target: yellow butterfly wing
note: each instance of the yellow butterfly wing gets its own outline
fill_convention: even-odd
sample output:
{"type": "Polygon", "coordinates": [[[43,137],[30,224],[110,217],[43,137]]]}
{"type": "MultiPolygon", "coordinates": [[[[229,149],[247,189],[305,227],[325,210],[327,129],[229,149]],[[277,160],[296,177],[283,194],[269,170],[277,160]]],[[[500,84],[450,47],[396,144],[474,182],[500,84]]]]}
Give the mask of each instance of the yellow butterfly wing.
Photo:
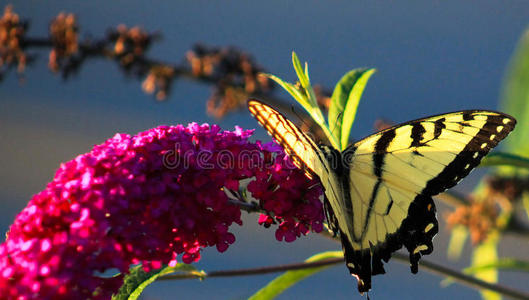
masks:
{"type": "Polygon", "coordinates": [[[298,168],[304,169],[310,178],[314,173],[318,175],[329,171],[325,169],[326,160],[322,152],[310,137],[302,132],[290,121],[279,112],[267,105],[257,100],[248,100],[248,108],[251,113],[257,120],[278,143],[282,146],[298,168]]]}
{"type": "Polygon", "coordinates": [[[349,215],[346,223],[337,224],[341,231],[347,264],[351,272],[359,276],[359,288],[364,291],[369,290],[371,274],[385,273],[381,260],[389,260],[391,253],[404,246],[409,250],[412,272],[417,272],[417,264],[422,254],[429,254],[433,250],[432,239],[438,230],[434,204],[431,197],[453,186],[479,164],[484,156],[512,131],[516,122],[514,118],[498,112],[476,110],[456,112],[412,121],[382,131],[368,137],[348,147],[343,153],[346,167],[344,171],[346,180],[345,205],[331,203],[334,213],[349,215]]]}

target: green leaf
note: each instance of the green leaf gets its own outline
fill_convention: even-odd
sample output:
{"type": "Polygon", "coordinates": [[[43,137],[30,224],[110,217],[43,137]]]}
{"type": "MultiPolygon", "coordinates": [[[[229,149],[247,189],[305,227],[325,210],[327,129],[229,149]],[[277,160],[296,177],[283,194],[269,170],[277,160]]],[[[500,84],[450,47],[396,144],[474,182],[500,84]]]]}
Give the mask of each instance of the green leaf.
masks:
{"type": "Polygon", "coordinates": [[[264,74],[264,75],[273,80],[282,87],[299,103],[310,113],[312,109],[312,107],[305,96],[292,84],[284,81],[278,77],[274,75],[270,74],[264,74]]]}
{"type": "MultiPolygon", "coordinates": [[[[522,168],[529,169],[529,158],[520,156],[519,155],[501,152],[493,152],[486,155],[480,164],[481,167],[492,166],[501,166],[501,165],[514,167],[518,168],[522,168]]],[[[527,153],[524,154],[527,155],[527,153]]]]}
{"type": "MultiPolygon", "coordinates": [[[[253,295],[248,299],[255,300],[272,299],[274,298],[298,282],[308,277],[331,266],[323,266],[307,269],[298,270],[292,271],[288,271],[277,277],[268,284],[253,295]]],[[[307,259],[306,262],[314,262],[332,258],[343,257],[342,251],[330,251],[317,254],[307,259]]]]}
{"type": "Polygon", "coordinates": [[[355,69],[351,70],[344,75],[342,77],[337,83],[332,94],[329,109],[328,115],[329,123],[333,131],[338,130],[337,134],[341,135],[341,121],[343,116],[343,112],[346,104],[349,97],[350,92],[360,76],[362,74],[367,70],[362,68],[360,69],[355,69]]]}
{"type": "Polygon", "coordinates": [[[135,266],[125,278],[122,286],[117,293],[112,296],[112,300],[136,300],[147,286],[153,282],[159,277],[168,274],[176,272],[192,272],[198,274],[202,274],[202,272],[197,271],[192,265],[181,263],[173,267],[166,267],[148,272],[143,271],[142,266],[135,266]]]}
{"type": "Polygon", "coordinates": [[[466,274],[474,274],[479,272],[486,271],[493,269],[509,271],[516,271],[529,272],[529,262],[513,258],[503,258],[490,263],[481,265],[477,265],[463,269],[466,274]]]}
{"type": "Polygon", "coordinates": [[[310,78],[308,68],[308,64],[309,63],[305,62],[305,68],[304,73],[309,83],[310,83],[310,78]]]}
{"type": "Polygon", "coordinates": [[[464,225],[459,225],[452,228],[451,235],[447,251],[447,255],[449,259],[454,260],[459,259],[469,234],[467,229],[464,225]]]}
{"type": "Polygon", "coordinates": [[[341,140],[342,126],[343,118],[343,114],[350,92],[355,84],[362,73],[366,71],[365,69],[355,69],[348,72],[340,79],[336,85],[332,94],[328,114],[328,119],[329,125],[331,130],[338,140],[341,140]]]}
{"type": "Polygon", "coordinates": [[[340,142],[341,150],[343,150],[347,147],[350,131],[355,118],[357,108],[363,91],[368,80],[375,71],[375,69],[354,69],[345,74],[338,82],[333,92],[329,109],[328,119],[331,130],[340,142]]]}
{"type": "Polygon", "coordinates": [[[303,90],[305,94],[305,97],[310,105],[310,110],[305,105],[304,107],[308,112],[317,124],[322,127],[327,126],[324,118],[318,105],[316,96],[314,91],[310,83],[308,72],[308,65],[306,62],[304,70],[295,52],[293,50],[292,55],[292,62],[300,83],[303,90]]]}
{"type": "Polygon", "coordinates": [[[307,98],[311,104],[313,108],[318,108],[318,106],[315,95],[310,82],[310,78],[308,72],[308,65],[305,61],[305,67],[303,70],[301,63],[298,58],[296,53],[293,50],[292,55],[292,60],[293,66],[297,75],[299,82],[305,93],[307,98]]]}
{"type": "Polygon", "coordinates": [[[374,69],[368,69],[361,73],[357,80],[353,84],[353,85],[348,94],[348,97],[346,101],[342,116],[341,129],[341,137],[340,141],[342,149],[340,150],[344,150],[347,146],[349,139],[350,133],[356,114],[359,102],[364,90],[367,83],[369,79],[376,70],[374,69]]]}
{"type": "Polygon", "coordinates": [[[296,53],[293,50],[292,55],[292,63],[294,67],[296,73],[302,86],[306,86],[310,84],[308,81],[308,80],[305,75],[305,73],[303,69],[300,61],[296,53]]]}
{"type": "MultiPolygon", "coordinates": [[[[308,71],[308,65],[306,62],[304,70],[295,52],[292,52],[292,62],[300,83],[302,92],[298,89],[295,89],[299,92],[295,95],[295,99],[300,103],[313,119],[315,123],[319,125],[331,143],[334,147],[338,147],[339,142],[332,134],[329,129],[322,112],[318,105],[317,101],[316,96],[310,82],[308,71]],[[302,91],[305,94],[303,96],[302,91]]],[[[281,86],[285,87],[286,83],[281,86]]],[[[277,79],[276,81],[281,84],[277,79]]],[[[292,96],[294,94],[291,92],[292,96]]]]}
{"type": "MultiPolygon", "coordinates": [[[[472,261],[471,268],[482,266],[495,263],[498,259],[497,248],[497,244],[499,240],[499,232],[494,232],[489,234],[488,238],[474,249],[472,256],[472,261]]],[[[483,280],[487,282],[496,283],[498,279],[498,270],[495,268],[490,268],[474,272],[474,276],[479,279],[483,280]]],[[[500,300],[501,298],[500,294],[491,291],[485,290],[480,291],[483,299],[488,300],[500,300]]]]}
{"type": "MultiPolygon", "coordinates": [[[[503,144],[505,150],[511,153],[524,156],[529,152],[529,118],[529,30],[526,30],[519,41],[516,50],[511,59],[502,87],[501,110],[514,116],[517,120],[517,124],[516,128],[505,141],[503,144]]],[[[526,170],[518,170],[507,167],[502,167],[499,171],[505,175],[525,175],[529,174],[526,170]]]]}
{"type": "Polygon", "coordinates": [[[302,86],[303,92],[297,87],[290,83],[284,81],[275,75],[269,74],[263,74],[273,80],[285,89],[309,114],[316,124],[320,126],[332,145],[336,148],[338,148],[338,141],[331,133],[325,121],[325,119],[317,103],[315,95],[308,78],[308,64],[305,65],[305,71],[301,70],[301,65],[294,51],[292,56],[295,69],[301,83],[304,82],[305,86],[302,86]]]}

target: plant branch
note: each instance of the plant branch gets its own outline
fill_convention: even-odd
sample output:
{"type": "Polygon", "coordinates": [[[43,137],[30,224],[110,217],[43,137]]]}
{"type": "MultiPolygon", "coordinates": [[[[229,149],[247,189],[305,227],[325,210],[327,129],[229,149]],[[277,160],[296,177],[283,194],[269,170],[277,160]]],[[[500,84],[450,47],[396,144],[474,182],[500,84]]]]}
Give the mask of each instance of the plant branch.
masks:
{"type": "Polygon", "coordinates": [[[160,278],[164,280],[170,280],[174,279],[176,280],[197,278],[218,277],[231,277],[236,276],[257,275],[281,272],[295,270],[305,269],[331,265],[343,263],[343,258],[334,258],[315,262],[305,263],[296,263],[273,266],[262,267],[230,270],[224,270],[207,272],[202,274],[202,275],[194,273],[184,273],[180,274],[166,275],[160,278]]]}
{"type": "MultiPolygon", "coordinates": [[[[88,59],[103,58],[117,63],[119,68],[128,76],[132,75],[141,80],[143,90],[147,93],[155,94],[158,100],[164,100],[169,94],[173,82],[177,79],[183,78],[208,84],[214,87],[212,95],[207,104],[208,113],[219,118],[230,112],[245,108],[247,99],[253,97],[273,105],[295,119],[299,117],[308,128],[304,130],[312,129],[320,140],[326,140],[325,135],[304,110],[298,110],[292,114],[292,105],[285,100],[272,95],[273,83],[259,74],[264,71],[252,58],[251,55],[232,47],[209,47],[202,45],[194,45],[177,64],[148,57],[148,51],[152,45],[161,35],[157,33],[149,33],[137,26],[128,28],[123,25],[110,29],[100,37],[95,36],[81,40],[80,28],[76,15],[61,13],[50,21],[48,36],[31,36],[27,35],[30,22],[12,11],[12,7],[7,5],[3,18],[9,19],[10,28],[3,28],[8,32],[17,31],[18,35],[8,37],[11,39],[1,46],[0,60],[7,62],[7,66],[0,70],[0,76],[18,64],[19,73],[23,72],[26,66],[38,58],[31,53],[32,48],[41,51],[50,49],[48,67],[54,72],[60,72],[65,79],[78,72],[88,59]]],[[[327,97],[323,91],[315,88],[317,97],[327,97]]]]}
{"type": "MultiPolygon", "coordinates": [[[[272,266],[264,267],[229,270],[212,271],[205,273],[187,273],[168,275],[160,277],[160,280],[177,280],[198,278],[203,279],[207,278],[257,275],[303,269],[334,265],[343,263],[343,258],[334,258],[316,262],[304,263],[296,263],[272,266]]],[[[529,299],[529,293],[501,285],[486,282],[468,275],[463,274],[459,271],[451,269],[439,264],[424,259],[420,261],[421,268],[438,275],[449,277],[455,281],[463,285],[479,289],[485,289],[496,292],[513,299],[529,299]]],[[[398,260],[408,263],[409,259],[407,255],[399,253],[395,253],[393,257],[398,260]]]]}
{"type": "Polygon", "coordinates": [[[228,202],[231,204],[239,206],[240,209],[245,211],[249,213],[258,212],[264,212],[258,204],[254,202],[249,203],[234,199],[228,199],[228,202]]]}
{"type": "MultiPolygon", "coordinates": [[[[520,291],[513,288],[494,283],[490,283],[462,273],[459,271],[451,269],[439,264],[423,259],[419,262],[421,267],[431,272],[442,276],[446,276],[461,284],[478,289],[484,289],[496,292],[513,299],[529,299],[529,293],[524,291],[520,291]]],[[[410,260],[405,254],[397,253],[393,255],[396,259],[408,262],[410,260]]]]}

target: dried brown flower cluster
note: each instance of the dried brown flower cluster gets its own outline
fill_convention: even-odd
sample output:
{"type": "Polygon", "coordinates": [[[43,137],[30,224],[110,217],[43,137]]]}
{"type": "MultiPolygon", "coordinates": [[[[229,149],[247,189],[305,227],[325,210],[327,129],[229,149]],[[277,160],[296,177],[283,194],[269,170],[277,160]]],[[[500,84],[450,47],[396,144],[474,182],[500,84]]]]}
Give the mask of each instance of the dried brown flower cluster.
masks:
{"type": "Polygon", "coordinates": [[[130,28],[122,24],[117,26],[117,30],[110,32],[109,39],[114,42],[114,53],[124,67],[128,67],[138,62],[139,59],[143,57],[151,43],[153,36],[141,28],[137,26],[130,28]]]}
{"type": "Polygon", "coordinates": [[[468,205],[461,205],[453,212],[447,216],[446,221],[451,227],[457,225],[462,225],[468,228],[473,244],[477,244],[485,240],[491,230],[496,228],[496,222],[498,215],[498,208],[491,198],[485,198],[481,201],[471,200],[468,205]]]}
{"type": "Polygon", "coordinates": [[[151,94],[155,94],[157,100],[164,100],[169,92],[172,82],[175,77],[175,70],[173,67],[162,65],[158,65],[152,67],[149,72],[142,84],[142,89],[147,93],[151,94]]]}
{"type": "MultiPolygon", "coordinates": [[[[500,211],[511,213],[517,201],[521,199],[522,194],[529,192],[529,178],[505,177],[495,176],[487,179],[487,183],[479,194],[479,199],[472,199],[468,205],[461,205],[452,213],[447,216],[447,222],[451,225],[464,225],[469,229],[473,243],[476,244],[482,241],[487,237],[489,232],[494,229],[503,227],[498,218],[500,211]]],[[[511,218],[517,218],[514,214],[511,218]]]]}
{"type": "MultiPolygon", "coordinates": [[[[8,67],[18,64],[18,69],[21,73],[29,60],[23,48],[34,47],[50,47],[48,67],[55,72],[60,72],[65,79],[80,69],[81,65],[91,57],[103,57],[117,61],[125,74],[143,78],[142,89],[147,93],[155,94],[156,99],[161,100],[165,99],[175,78],[179,76],[194,78],[215,85],[214,90],[207,104],[208,112],[212,115],[220,118],[230,111],[241,108],[249,96],[267,94],[272,88],[270,80],[259,74],[262,70],[248,54],[231,47],[218,48],[197,45],[186,54],[187,64],[176,65],[150,59],[145,55],[157,35],[148,33],[140,27],[129,27],[122,25],[108,32],[104,38],[79,41],[79,28],[75,14],[61,13],[51,21],[49,29],[49,38],[26,38],[27,22],[21,22],[18,15],[13,12],[12,6],[7,6],[0,22],[0,68],[0,72],[5,71],[8,67]]],[[[322,106],[328,106],[328,97],[321,94],[322,106]]]]}
{"type": "MultiPolygon", "coordinates": [[[[69,13],[61,13],[50,22],[48,37],[25,37],[28,22],[20,20],[18,15],[14,13],[11,6],[7,6],[0,22],[0,68],[0,72],[6,71],[8,67],[18,64],[18,68],[21,73],[28,62],[28,55],[23,51],[32,47],[41,48],[50,48],[48,67],[55,72],[59,72],[66,79],[79,70],[92,57],[102,57],[117,62],[124,73],[139,78],[143,78],[142,89],[147,93],[154,94],[157,100],[165,100],[176,77],[187,77],[214,85],[213,93],[207,104],[208,113],[219,118],[230,112],[244,107],[248,97],[269,97],[273,86],[271,80],[259,74],[264,71],[249,54],[232,47],[210,47],[196,44],[186,55],[186,63],[176,64],[160,61],[147,57],[147,51],[158,35],[147,32],[138,26],[130,27],[120,25],[101,38],[80,39],[80,28],[76,15],[69,13]]],[[[317,99],[321,107],[328,108],[330,101],[329,93],[318,86],[314,86],[317,99]]]]}
{"type": "Polygon", "coordinates": [[[65,61],[78,52],[78,28],[76,22],[76,18],[74,14],[61,13],[50,23],[49,32],[53,47],[49,55],[49,61],[48,66],[52,71],[57,72],[65,65],[65,61]]]}
{"type": "Polygon", "coordinates": [[[28,61],[28,57],[23,48],[23,38],[26,32],[27,27],[27,23],[20,20],[18,14],[14,13],[11,5],[9,5],[4,8],[4,13],[0,20],[0,74],[2,74],[9,68],[16,65],[19,73],[23,72],[28,61]]]}
{"type": "Polygon", "coordinates": [[[271,90],[271,85],[269,79],[258,74],[264,70],[254,62],[250,55],[232,47],[219,48],[213,47],[207,47],[203,45],[195,45],[192,50],[187,52],[186,57],[191,69],[192,74],[197,77],[206,78],[216,82],[215,90],[207,105],[208,113],[219,118],[223,116],[228,112],[244,106],[249,94],[260,93],[265,93],[271,90]]]}

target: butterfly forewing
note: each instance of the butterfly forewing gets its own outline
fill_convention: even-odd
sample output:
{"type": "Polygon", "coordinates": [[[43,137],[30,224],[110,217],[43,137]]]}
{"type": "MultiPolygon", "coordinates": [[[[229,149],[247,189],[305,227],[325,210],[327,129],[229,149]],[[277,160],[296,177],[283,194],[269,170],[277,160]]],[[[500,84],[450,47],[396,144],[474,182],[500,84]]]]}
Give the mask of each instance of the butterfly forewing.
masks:
{"type": "Polygon", "coordinates": [[[311,138],[306,135],[280,113],[268,106],[256,100],[248,100],[248,107],[251,113],[257,120],[267,131],[285,150],[297,167],[305,170],[307,175],[311,178],[313,174],[319,175],[323,172],[321,164],[326,162],[321,151],[311,138]]]}

